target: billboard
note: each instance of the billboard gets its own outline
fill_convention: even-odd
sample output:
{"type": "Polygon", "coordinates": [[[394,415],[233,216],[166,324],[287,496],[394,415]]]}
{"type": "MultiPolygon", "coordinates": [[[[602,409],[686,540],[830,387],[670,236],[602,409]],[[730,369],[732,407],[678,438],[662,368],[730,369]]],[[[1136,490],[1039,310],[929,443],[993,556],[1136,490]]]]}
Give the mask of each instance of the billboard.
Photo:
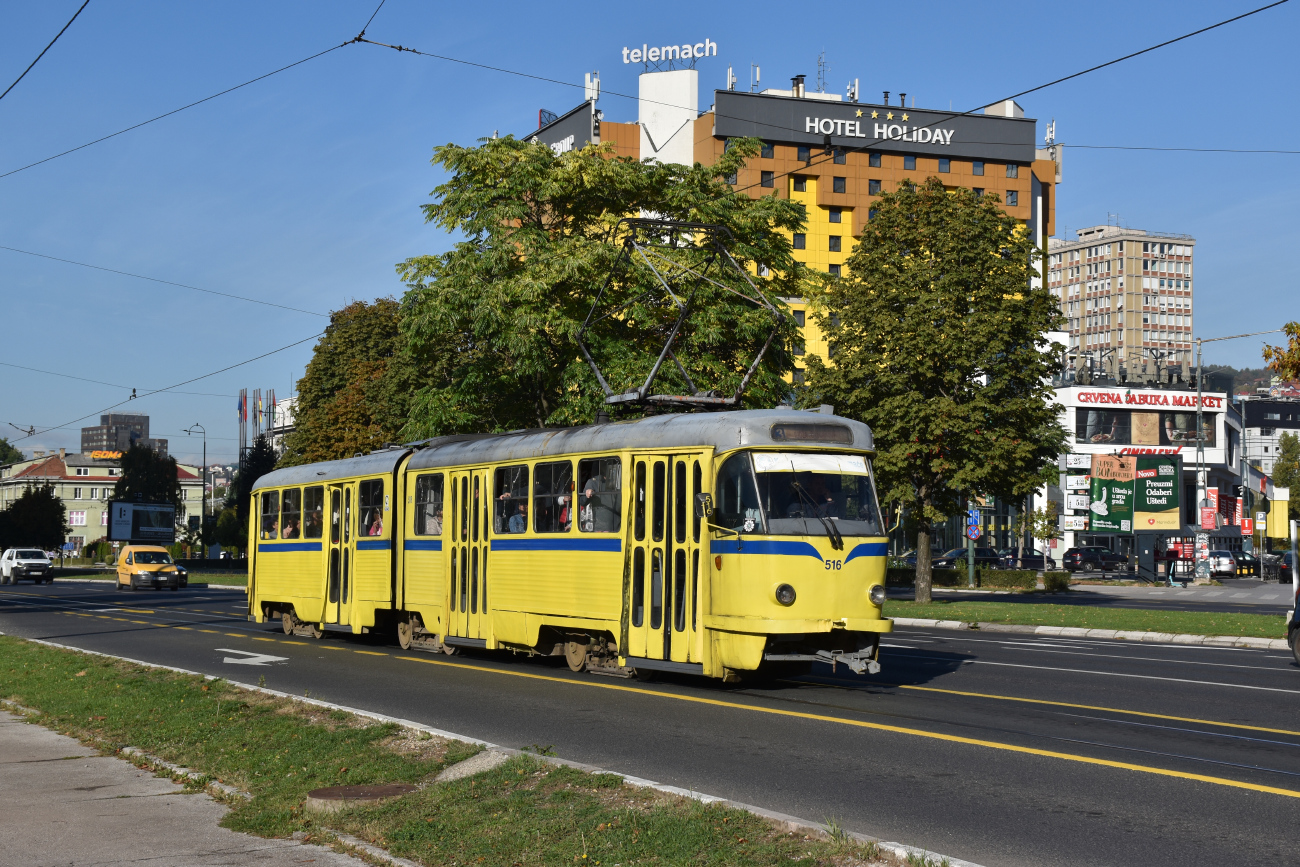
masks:
{"type": "Polygon", "coordinates": [[[1135,458],[1126,456],[1111,456],[1098,454],[1092,456],[1090,492],[1090,531],[1100,533],[1129,533],[1133,532],[1134,501],[1135,458]]]}
{"type": "Polygon", "coordinates": [[[175,543],[175,506],[171,504],[159,504],[122,501],[109,501],[108,541],[165,545],[175,543]]]}
{"type": "Polygon", "coordinates": [[[1181,508],[1182,469],[1180,456],[1174,455],[1136,456],[1136,476],[1134,510],[1134,524],[1138,530],[1177,530],[1182,527],[1181,508]]]}

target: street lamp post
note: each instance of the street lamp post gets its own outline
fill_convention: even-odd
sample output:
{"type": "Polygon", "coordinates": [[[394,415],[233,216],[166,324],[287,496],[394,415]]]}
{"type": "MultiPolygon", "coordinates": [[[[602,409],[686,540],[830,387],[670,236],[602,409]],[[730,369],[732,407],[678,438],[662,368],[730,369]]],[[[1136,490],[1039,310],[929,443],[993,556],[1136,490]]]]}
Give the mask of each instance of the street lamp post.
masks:
{"type": "Polygon", "coordinates": [[[206,544],[204,538],[206,527],[207,507],[206,509],[207,497],[206,493],[207,485],[206,452],[206,431],[201,424],[196,423],[184,431],[189,435],[193,433],[196,427],[203,436],[202,459],[202,464],[200,468],[201,490],[201,517],[199,535],[201,559],[206,559],[206,544]]]}

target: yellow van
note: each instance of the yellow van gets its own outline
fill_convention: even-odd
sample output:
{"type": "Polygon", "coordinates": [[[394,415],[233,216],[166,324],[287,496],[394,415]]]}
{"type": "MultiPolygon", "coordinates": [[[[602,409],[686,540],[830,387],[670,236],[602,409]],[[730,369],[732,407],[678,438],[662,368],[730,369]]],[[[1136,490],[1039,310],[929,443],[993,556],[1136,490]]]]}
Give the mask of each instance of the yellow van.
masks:
{"type": "Polygon", "coordinates": [[[128,591],[147,588],[160,589],[166,587],[174,591],[179,589],[181,581],[181,570],[175,565],[166,549],[160,546],[142,545],[129,545],[120,552],[117,562],[117,573],[116,577],[118,589],[128,591]]]}

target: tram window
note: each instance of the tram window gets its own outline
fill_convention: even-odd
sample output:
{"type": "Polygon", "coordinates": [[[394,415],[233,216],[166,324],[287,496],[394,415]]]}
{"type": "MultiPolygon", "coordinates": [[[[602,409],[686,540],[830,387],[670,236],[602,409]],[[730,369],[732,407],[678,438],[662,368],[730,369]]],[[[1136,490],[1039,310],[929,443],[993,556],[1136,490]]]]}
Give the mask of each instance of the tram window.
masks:
{"type": "Polygon", "coordinates": [[[674,552],[674,569],[672,597],[674,629],[679,632],[684,631],[686,623],[686,570],[687,564],[685,548],[677,548],[674,552]]]}
{"type": "Polygon", "coordinates": [[[651,583],[651,609],[650,628],[658,629],[662,626],[663,610],[663,562],[662,549],[656,547],[652,550],[651,583]]]}
{"type": "Polygon", "coordinates": [[[458,549],[453,545],[449,559],[450,565],[450,574],[449,589],[450,607],[454,612],[457,608],[457,570],[458,562],[457,553],[458,549]]]}
{"type": "Polygon", "coordinates": [[[665,490],[666,476],[665,465],[663,461],[658,461],[653,464],[653,486],[652,523],[651,528],[652,540],[656,542],[664,540],[665,509],[665,490]]]}
{"type": "Polygon", "coordinates": [[[636,463],[635,496],[634,507],[635,511],[634,528],[636,540],[640,541],[645,539],[645,511],[646,489],[646,464],[642,461],[636,463]]]}
{"type": "Polygon", "coordinates": [[[476,474],[473,479],[473,508],[471,520],[472,524],[471,541],[478,541],[480,537],[480,525],[483,521],[484,532],[486,533],[486,524],[481,514],[480,505],[481,500],[480,483],[480,477],[476,474]]]}
{"type": "Polygon", "coordinates": [[[697,549],[693,551],[692,572],[691,628],[694,632],[698,627],[699,593],[699,573],[700,551],[697,549]]]}
{"type": "Polygon", "coordinates": [[[337,548],[330,548],[328,600],[331,604],[339,602],[341,573],[340,572],[340,550],[337,548]]]}
{"type": "Polygon", "coordinates": [[[279,500],[279,492],[275,491],[262,492],[261,499],[261,522],[260,539],[265,540],[273,540],[278,538],[279,500]]]}
{"type": "Polygon", "coordinates": [[[484,546],[482,550],[482,558],[480,582],[481,584],[481,602],[482,610],[486,613],[488,604],[487,599],[488,589],[487,574],[488,546],[484,546]]]}
{"type": "Polygon", "coordinates": [[[414,535],[441,535],[443,519],[443,474],[425,474],[417,477],[415,497],[414,535]]]}
{"type": "MultiPolygon", "coordinates": [[[[351,489],[345,489],[344,494],[344,504],[342,525],[343,527],[343,541],[345,544],[350,542],[351,538],[351,514],[352,510],[351,493],[351,489]]],[[[345,560],[345,586],[346,584],[346,558],[345,560]]]]}
{"type": "Polygon", "coordinates": [[[494,494],[496,505],[496,512],[493,527],[494,533],[517,534],[528,532],[528,466],[513,466],[496,469],[494,494]]]}
{"type": "MultiPolygon", "coordinates": [[[[580,529],[584,532],[619,532],[621,528],[621,484],[622,468],[620,458],[612,457],[583,460],[579,462],[579,478],[583,479],[583,486],[578,499],[580,529]]],[[[644,519],[642,515],[639,538],[644,538],[644,519]]],[[[641,478],[643,483],[643,465],[640,466],[641,478]]]]}
{"type": "Polygon", "coordinates": [[[468,499],[469,495],[468,482],[468,477],[462,477],[462,482],[460,488],[460,539],[463,542],[468,540],[468,499]]]}
{"type": "Polygon", "coordinates": [[[675,539],[676,543],[684,543],[686,539],[687,490],[686,477],[686,465],[684,461],[674,461],[674,482],[673,499],[674,507],[673,522],[675,539]]]}
{"type": "Polygon", "coordinates": [[[350,551],[347,547],[342,550],[343,557],[342,564],[342,589],[340,602],[347,603],[349,598],[349,592],[350,576],[349,572],[350,560],[350,551]]]}
{"type": "MultiPolygon", "coordinates": [[[[696,460],[693,465],[693,481],[691,493],[691,502],[695,502],[695,496],[701,493],[702,479],[702,472],[700,463],[696,460]]],[[[692,510],[693,514],[693,541],[697,543],[700,541],[700,537],[702,518],[692,510]]]]}
{"type": "Polygon", "coordinates": [[[320,539],[323,534],[324,506],[324,489],[322,485],[305,488],[303,505],[304,513],[304,537],[320,539]]]}
{"type": "Polygon", "coordinates": [[[331,544],[338,544],[340,541],[341,512],[340,501],[340,492],[336,489],[331,492],[331,544]]]}
{"type": "Polygon", "coordinates": [[[572,462],[566,461],[536,465],[534,471],[534,496],[533,509],[534,531],[540,533],[562,533],[570,531],[573,523],[573,503],[574,483],[572,462]]]}
{"type": "Polygon", "coordinates": [[[470,613],[478,613],[478,560],[479,550],[476,545],[471,552],[470,557],[470,576],[469,580],[470,588],[470,604],[469,609],[470,613]]]}
{"type": "Polygon", "coordinates": [[[632,626],[640,627],[644,624],[645,572],[645,550],[642,546],[634,549],[633,566],[632,591],[632,626]]]}
{"type": "Polygon", "coordinates": [[[383,499],[384,483],[382,479],[362,481],[359,486],[358,506],[360,511],[359,535],[372,536],[379,536],[383,534],[383,499]]]}
{"type": "Polygon", "coordinates": [[[467,609],[467,585],[468,563],[468,547],[462,547],[460,561],[460,599],[459,610],[464,613],[467,609]]]}
{"type": "Polygon", "coordinates": [[[301,500],[302,494],[301,490],[297,488],[283,491],[282,500],[282,530],[281,537],[285,539],[297,539],[301,534],[301,500]]]}
{"type": "Polygon", "coordinates": [[[724,464],[718,476],[717,499],[713,523],[718,526],[745,532],[763,532],[762,517],[749,454],[742,453],[731,456],[724,464]]]}

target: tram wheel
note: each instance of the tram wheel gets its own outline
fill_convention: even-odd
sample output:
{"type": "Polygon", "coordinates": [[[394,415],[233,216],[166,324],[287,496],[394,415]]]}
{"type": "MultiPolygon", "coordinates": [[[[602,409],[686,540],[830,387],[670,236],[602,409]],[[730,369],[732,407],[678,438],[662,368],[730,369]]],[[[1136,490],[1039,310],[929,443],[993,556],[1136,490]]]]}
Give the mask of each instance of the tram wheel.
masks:
{"type": "Polygon", "coordinates": [[[318,640],[324,637],[325,631],[322,624],[312,623],[311,624],[307,624],[310,637],[318,640]]]}
{"type": "Polygon", "coordinates": [[[444,641],[441,645],[441,649],[443,653],[449,656],[454,656],[459,655],[460,651],[459,648],[448,644],[444,641]]]}
{"type": "Polygon", "coordinates": [[[565,656],[567,664],[571,671],[576,672],[580,672],[585,669],[588,655],[588,644],[575,641],[568,641],[565,645],[565,656]]]}
{"type": "Polygon", "coordinates": [[[633,673],[634,678],[640,682],[651,682],[658,679],[658,671],[652,669],[634,668],[633,673]]]}
{"type": "Polygon", "coordinates": [[[294,621],[294,617],[291,611],[287,610],[282,612],[282,627],[285,635],[293,635],[294,621]]]}
{"type": "Polygon", "coordinates": [[[408,619],[399,621],[397,625],[397,634],[399,645],[403,650],[409,650],[412,642],[413,628],[412,622],[408,619]]]}

